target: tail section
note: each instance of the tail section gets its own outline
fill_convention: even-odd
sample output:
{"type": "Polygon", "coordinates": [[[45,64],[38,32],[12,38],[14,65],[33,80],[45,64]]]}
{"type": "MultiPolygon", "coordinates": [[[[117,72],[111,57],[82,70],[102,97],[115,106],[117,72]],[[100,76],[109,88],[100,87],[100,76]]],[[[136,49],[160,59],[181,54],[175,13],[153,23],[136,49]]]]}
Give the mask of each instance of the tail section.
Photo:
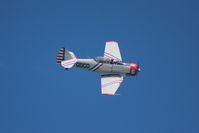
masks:
{"type": "Polygon", "coordinates": [[[72,68],[77,61],[77,59],[74,54],[73,52],[69,51],[65,48],[60,48],[57,56],[57,64],[61,65],[63,67],[69,69],[67,68],[72,68]]]}

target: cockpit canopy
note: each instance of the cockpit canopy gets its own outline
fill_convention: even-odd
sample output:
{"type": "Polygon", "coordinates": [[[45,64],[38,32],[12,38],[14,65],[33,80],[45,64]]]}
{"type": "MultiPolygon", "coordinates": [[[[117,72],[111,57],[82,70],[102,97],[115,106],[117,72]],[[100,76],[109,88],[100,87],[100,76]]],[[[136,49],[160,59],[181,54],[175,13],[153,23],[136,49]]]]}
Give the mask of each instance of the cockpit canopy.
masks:
{"type": "Polygon", "coordinates": [[[121,61],[115,60],[109,58],[101,57],[97,57],[96,56],[95,61],[101,63],[114,64],[118,64],[122,65],[123,63],[121,61]]]}

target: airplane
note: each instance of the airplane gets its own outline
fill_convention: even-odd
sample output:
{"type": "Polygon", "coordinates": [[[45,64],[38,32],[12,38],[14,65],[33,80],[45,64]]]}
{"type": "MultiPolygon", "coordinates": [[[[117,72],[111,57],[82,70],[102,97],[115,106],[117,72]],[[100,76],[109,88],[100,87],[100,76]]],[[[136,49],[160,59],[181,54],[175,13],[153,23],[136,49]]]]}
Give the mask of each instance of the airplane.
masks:
{"type": "Polygon", "coordinates": [[[67,70],[71,68],[81,68],[92,72],[96,72],[101,75],[101,94],[111,96],[117,95],[116,92],[126,76],[136,76],[140,71],[139,64],[137,63],[123,63],[119,47],[117,42],[115,41],[107,41],[105,45],[104,56],[102,57],[97,57],[93,59],[77,59],[73,52],[69,51],[65,48],[60,48],[56,59],[57,59],[57,64],[61,65],[63,67],[67,70]]]}

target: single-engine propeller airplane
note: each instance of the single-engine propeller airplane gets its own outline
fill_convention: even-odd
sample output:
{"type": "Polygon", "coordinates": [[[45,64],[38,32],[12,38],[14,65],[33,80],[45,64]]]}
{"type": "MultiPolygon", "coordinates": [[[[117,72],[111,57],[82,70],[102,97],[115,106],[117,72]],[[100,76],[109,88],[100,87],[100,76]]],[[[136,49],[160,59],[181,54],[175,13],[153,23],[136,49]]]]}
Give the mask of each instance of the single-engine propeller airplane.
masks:
{"type": "Polygon", "coordinates": [[[60,48],[57,57],[57,63],[66,69],[73,68],[81,68],[92,72],[96,72],[100,74],[101,76],[101,93],[104,95],[108,95],[110,96],[117,95],[116,92],[123,80],[125,76],[136,76],[138,72],[140,72],[139,64],[135,63],[123,63],[119,48],[118,43],[114,41],[107,41],[105,47],[104,56],[102,57],[97,57],[94,59],[77,59],[73,52],[69,51],[65,48],[60,48]]]}

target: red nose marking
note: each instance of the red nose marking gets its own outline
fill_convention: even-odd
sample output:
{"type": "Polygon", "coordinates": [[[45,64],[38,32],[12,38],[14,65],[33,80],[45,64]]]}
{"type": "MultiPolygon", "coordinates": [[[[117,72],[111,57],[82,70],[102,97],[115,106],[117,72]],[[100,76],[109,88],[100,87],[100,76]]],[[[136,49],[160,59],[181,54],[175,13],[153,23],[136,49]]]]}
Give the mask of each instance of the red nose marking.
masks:
{"type": "Polygon", "coordinates": [[[131,64],[130,67],[131,70],[133,70],[137,71],[138,69],[138,64],[131,64]]]}
{"type": "Polygon", "coordinates": [[[130,67],[130,73],[133,77],[134,76],[137,74],[138,70],[138,64],[131,64],[130,67]]]}

